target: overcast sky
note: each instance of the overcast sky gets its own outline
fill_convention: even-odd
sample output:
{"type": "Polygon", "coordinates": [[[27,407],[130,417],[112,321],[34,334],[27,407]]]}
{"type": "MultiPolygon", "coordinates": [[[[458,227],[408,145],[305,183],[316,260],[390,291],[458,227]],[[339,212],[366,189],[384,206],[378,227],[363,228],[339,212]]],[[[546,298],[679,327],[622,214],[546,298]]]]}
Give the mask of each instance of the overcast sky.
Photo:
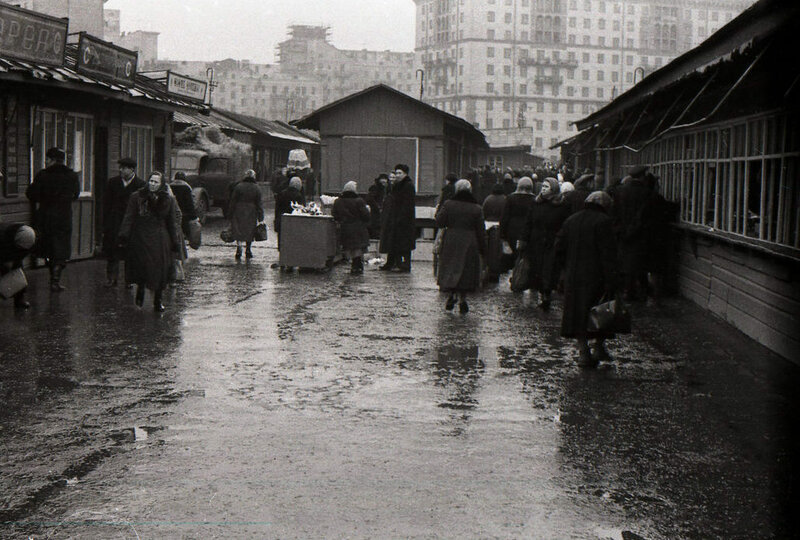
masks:
{"type": "Polygon", "coordinates": [[[414,22],[415,6],[413,0],[109,0],[104,8],[121,10],[121,31],[143,30],[159,32],[159,57],[163,59],[192,60],[248,59],[258,63],[271,63],[275,61],[275,45],[287,38],[287,26],[291,24],[325,25],[330,27],[330,41],[334,46],[344,49],[362,49],[403,51],[410,52],[414,46],[414,22]]]}

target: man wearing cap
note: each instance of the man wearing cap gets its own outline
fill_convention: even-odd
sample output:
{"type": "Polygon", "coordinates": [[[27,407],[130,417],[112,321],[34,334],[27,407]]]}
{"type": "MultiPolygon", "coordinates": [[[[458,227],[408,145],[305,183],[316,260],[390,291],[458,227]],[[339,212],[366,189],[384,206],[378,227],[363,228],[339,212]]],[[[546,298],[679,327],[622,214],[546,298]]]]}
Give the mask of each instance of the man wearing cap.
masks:
{"type": "Polygon", "coordinates": [[[71,254],[72,216],[72,202],[77,199],[80,193],[80,185],[78,176],[73,170],[65,165],[65,152],[54,147],[47,150],[44,169],[38,172],[26,192],[27,198],[35,205],[34,214],[34,221],[40,237],[39,255],[45,258],[50,270],[50,282],[51,292],[60,292],[65,289],[60,283],[62,273],[71,254]]]}
{"type": "Polygon", "coordinates": [[[379,269],[386,271],[391,270],[395,267],[402,272],[411,272],[411,252],[415,249],[416,239],[415,216],[415,186],[408,174],[410,169],[408,165],[400,163],[394,167],[395,179],[384,202],[385,213],[382,219],[382,226],[379,252],[387,254],[387,262],[379,269]]]}
{"type": "Polygon", "coordinates": [[[119,230],[125,214],[130,196],[135,192],[145,186],[145,182],[135,174],[137,164],[135,160],[129,157],[124,157],[118,160],[119,175],[111,178],[107,182],[103,197],[103,251],[107,258],[106,279],[105,287],[115,287],[118,279],[120,260],[125,259],[125,249],[119,246],[118,238],[119,230]]]}
{"type": "MultiPolygon", "coordinates": [[[[33,249],[36,238],[35,232],[32,227],[19,223],[0,224],[0,277],[22,266],[22,261],[33,249]]],[[[30,305],[25,298],[26,287],[18,291],[14,296],[14,307],[18,310],[27,309],[30,305]]]]}

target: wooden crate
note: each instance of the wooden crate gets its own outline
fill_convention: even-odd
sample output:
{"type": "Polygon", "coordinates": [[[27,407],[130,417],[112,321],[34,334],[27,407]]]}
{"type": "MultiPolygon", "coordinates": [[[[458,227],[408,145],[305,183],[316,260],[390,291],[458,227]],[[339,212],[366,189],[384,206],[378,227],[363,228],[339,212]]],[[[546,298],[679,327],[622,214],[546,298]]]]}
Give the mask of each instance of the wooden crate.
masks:
{"type": "Polygon", "coordinates": [[[318,216],[282,214],[281,219],[281,238],[279,264],[285,266],[305,268],[322,269],[330,266],[333,262],[337,253],[337,237],[336,224],[331,216],[318,216]]]}

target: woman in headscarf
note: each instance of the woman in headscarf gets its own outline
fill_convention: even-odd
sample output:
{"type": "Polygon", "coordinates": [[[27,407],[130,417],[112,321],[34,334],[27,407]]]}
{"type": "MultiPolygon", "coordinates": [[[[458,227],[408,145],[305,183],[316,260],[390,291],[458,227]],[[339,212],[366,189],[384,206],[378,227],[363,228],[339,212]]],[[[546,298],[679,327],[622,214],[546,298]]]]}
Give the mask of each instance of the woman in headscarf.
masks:
{"type": "Polygon", "coordinates": [[[344,184],[342,193],[333,204],[332,213],[333,218],[340,225],[340,241],[344,254],[351,259],[351,274],[363,274],[363,254],[369,245],[369,236],[368,225],[370,221],[370,210],[366,203],[357,193],[357,184],[353,180],[344,184]]]}
{"type": "Polygon", "coordinates": [[[162,172],[154,171],[150,175],[146,186],[131,195],[120,230],[119,237],[121,243],[127,246],[127,255],[125,268],[126,282],[137,285],[135,304],[141,308],[144,300],[145,288],[152,290],[154,311],[163,312],[162,296],[175,255],[180,247],[178,233],[179,225],[175,218],[177,211],[177,203],[169,191],[162,172]]]}
{"type": "Polygon", "coordinates": [[[516,191],[508,196],[500,218],[500,235],[501,239],[507,242],[515,258],[517,257],[519,253],[517,245],[518,241],[524,239],[525,226],[530,207],[534,200],[533,183],[530,177],[521,177],[517,185],[516,191]]]}
{"type": "Polygon", "coordinates": [[[486,243],[484,219],[481,207],[472,195],[472,186],[468,180],[462,179],[455,183],[455,195],[441,206],[436,215],[437,226],[445,229],[439,260],[437,282],[441,290],[449,293],[445,308],[452,311],[458,298],[460,312],[464,314],[468,312],[467,293],[476,290],[480,283],[481,269],[481,259],[486,253],[486,243]]]}
{"type": "Polygon", "coordinates": [[[280,235],[281,227],[281,216],[284,214],[292,214],[292,203],[300,204],[304,206],[306,202],[302,190],[302,178],[295,176],[290,179],[288,187],[276,196],[276,205],[275,212],[274,229],[278,237],[278,248],[280,251],[281,239],[280,235]]]}
{"type": "Polygon", "coordinates": [[[262,194],[256,183],[256,173],[251,169],[246,172],[242,181],[236,184],[231,195],[228,215],[230,216],[231,230],[234,239],[237,245],[235,256],[236,260],[240,260],[242,255],[242,242],[245,242],[245,257],[250,260],[253,256],[251,246],[257,224],[264,219],[264,212],[261,199],[262,194]]]}
{"type": "Polygon", "coordinates": [[[550,307],[552,290],[557,287],[559,275],[559,267],[556,260],[554,244],[556,236],[562,225],[570,214],[570,207],[562,202],[559,183],[555,178],[548,177],[543,180],[540,192],[531,207],[525,227],[524,239],[522,241],[524,255],[530,260],[530,287],[539,291],[539,307],[546,310],[550,307]]]}
{"type": "Polygon", "coordinates": [[[615,292],[617,285],[616,250],[612,219],[608,214],[612,203],[611,197],[603,191],[594,191],[586,198],[584,209],[569,217],[564,223],[556,239],[556,251],[559,259],[564,265],[564,301],[561,331],[562,337],[577,338],[579,351],[578,364],[584,367],[595,367],[600,361],[610,359],[604,347],[604,341],[614,336],[610,332],[588,332],[587,327],[590,309],[599,303],[605,294],[610,298],[615,292]],[[596,339],[594,351],[590,352],[588,339],[596,339]]]}
{"type": "MultiPolygon", "coordinates": [[[[36,241],[36,235],[33,227],[20,223],[5,223],[0,225],[0,278],[8,273],[22,268],[23,259],[32,252],[36,241]]],[[[25,298],[26,286],[14,294],[14,307],[18,310],[23,310],[29,308],[30,304],[25,298]]]]}

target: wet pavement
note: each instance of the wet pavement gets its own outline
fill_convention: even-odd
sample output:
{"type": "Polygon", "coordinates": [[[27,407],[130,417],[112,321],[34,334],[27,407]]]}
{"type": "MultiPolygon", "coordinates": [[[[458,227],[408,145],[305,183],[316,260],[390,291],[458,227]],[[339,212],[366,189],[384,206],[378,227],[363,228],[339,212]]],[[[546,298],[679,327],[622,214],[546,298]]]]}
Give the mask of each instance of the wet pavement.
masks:
{"type": "Polygon", "coordinates": [[[222,219],[212,219],[204,232],[204,244],[187,263],[187,280],[165,298],[165,314],[134,307],[131,290],[102,288],[104,261],[75,262],[66,269],[66,293],[50,295],[44,270],[30,271],[32,309],[15,315],[9,301],[0,302],[0,538],[629,538],[788,538],[797,534],[799,370],[683,300],[669,299],[659,306],[634,305],[634,333],[609,344],[613,361],[589,372],[574,366],[574,344],[558,338],[559,302],[549,314],[537,310],[529,294],[514,294],[502,283],[473,296],[467,316],[445,311],[428,262],[416,262],[411,274],[385,273],[370,265],[363,276],[350,276],[342,263],[328,273],[283,273],[269,266],[278,260],[274,240],[255,246],[252,262],[235,262],[233,248],[218,241],[222,219]]]}

